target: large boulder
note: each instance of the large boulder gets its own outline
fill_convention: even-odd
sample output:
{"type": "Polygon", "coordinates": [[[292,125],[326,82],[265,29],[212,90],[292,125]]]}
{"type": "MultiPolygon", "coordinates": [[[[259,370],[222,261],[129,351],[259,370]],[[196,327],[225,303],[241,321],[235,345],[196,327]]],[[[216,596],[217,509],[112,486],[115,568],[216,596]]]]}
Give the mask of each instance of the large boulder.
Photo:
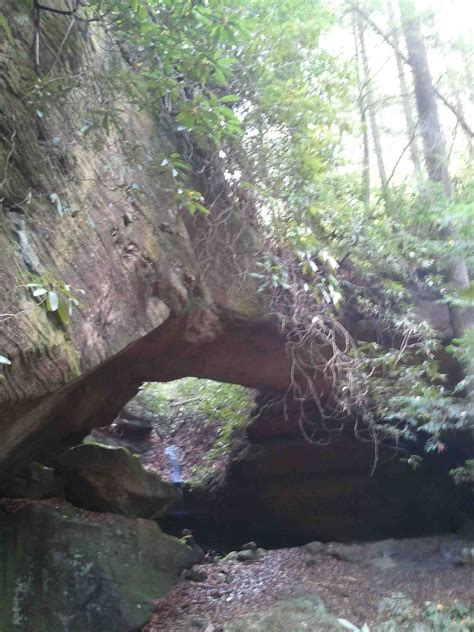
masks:
{"type": "Polygon", "coordinates": [[[96,511],[119,513],[128,516],[154,519],[163,515],[169,507],[181,499],[181,491],[174,485],[162,480],[156,472],[146,469],[137,455],[124,448],[107,446],[94,443],[85,443],[69,450],[57,460],[64,473],[66,481],[66,495],[75,505],[96,511]]]}
{"type": "Polygon", "coordinates": [[[114,422],[120,435],[142,438],[151,433],[154,427],[157,416],[150,411],[148,411],[141,406],[137,405],[135,401],[131,400],[124,408],[114,422]]]}
{"type": "Polygon", "coordinates": [[[102,632],[106,631],[127,632],[140,629],[152,615],[155,600],[164,596],[178,578],[181,571],[195,562],[193,550],[176,539],[163,533],[155,522],[112,515],[94,514],[55,500],[21,504],[14,507],[6,506],[0,514],[0,631],[5,632],[102,632]]]}

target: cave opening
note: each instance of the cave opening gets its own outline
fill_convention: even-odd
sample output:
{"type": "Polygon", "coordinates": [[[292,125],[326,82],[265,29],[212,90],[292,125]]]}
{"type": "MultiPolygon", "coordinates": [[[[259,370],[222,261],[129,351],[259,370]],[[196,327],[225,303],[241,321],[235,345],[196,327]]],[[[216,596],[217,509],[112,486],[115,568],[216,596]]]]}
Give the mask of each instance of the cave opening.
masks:
{"type": "MultiPolygon", "coordinates": [[[[192,377],[166,382],[147,382],[142,385],[137,395],[126,404],[111,425],[94,429],[86,440],[126,448],[139,456],[144,465],[156,472],[167,482],[176,486],[182,496],[157,520],[164,532],[179,537],[185,529],[191,530],[197,541],[205,550],[212,550],[222,554],[239,548],[247,542],[254,541],[261,547],[269,549],[299,546],[315,539],[314,534],[305,532],[297,522],[280,524],[278,517],[274,518],[270,507],[268,520],[254,514],[250,506],[256,502],[260,503],[258,474],[249,482],[239,482],[240,459],[255,449],[248,442],[248,435],[257,419],[262,392],[239,385],[192,377]]],[[[278,452],[284,455],[287,436],[283,442],[276,441],[278,452]]],[[[77,495],[70,499],[77,505],[85,504],[77,495]]],[[[281,400],[282,393],[272,394],[281,400]]],[[[260,514],[267,512],[262,505],[260,514]]],[[[293,484],[299,485],[296,477],[293,484]]]]}
{"type": "Polygon", "coordinates": [[[169,382],[145,383],[137,394],[122,410],[112,425],[91,431],[92,440],[125,447],[139,455],[143,463],[180,490],[180,497],[157,520],[164,532],[177,536],[189,528],[202,548],[222,554],[235,550],[251,540],[266,549],[300,546],[312,541],[355,541],[414,536],[455,531],[472,509],[472,501],[463,490],[455,487],[448,474],[454,458],[453,450],[442,457],[431,455],[426,458],[421,472],[414,470],[399,458],[393,459],[370,476],[373,454],[371,447],[356,441],[349,431],[328,446],[323,448],[306,444],[297,426],[283,417],[281,406],[268,406],[268,394],[236,385],[191,377],[169,382]]]}
{"type": "MultiPolygon", "coordinates": [[[[126,448],[139,456],[144,465],[156,472],[167,482],[172,484],[180,491],[180,497],[157,521],[166,533],[179,537],[185,529],[191,531],[202,548],[223,554],[241,546],[250,540],[258,541],[260,547],[273,548],[303,544],[308,539],[292,536],[291,532],[276,529],[271,534],[267,526],[261,530],[247,516],[241,521],[221,514],[221,502],[225,487],[225,475],[233,454],[244,443],[245,429],[252,417],[257,391],[238,385],[191,377],[166,382],[147,382],[142,385],[137,395],[128,402],[111,425],[94,429],[86,440],[126,448]]],[[[81,499],[76,497],[75,504],[81,504],[81,499]]]]}

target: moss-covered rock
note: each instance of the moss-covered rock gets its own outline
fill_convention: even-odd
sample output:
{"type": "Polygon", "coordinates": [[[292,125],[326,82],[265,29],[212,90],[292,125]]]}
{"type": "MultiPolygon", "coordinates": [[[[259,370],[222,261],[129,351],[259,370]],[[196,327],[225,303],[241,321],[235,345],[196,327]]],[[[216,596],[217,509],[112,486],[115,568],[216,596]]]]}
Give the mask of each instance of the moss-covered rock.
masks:
{"type": "Polygon", "coordinates": [[[63,454],[58,461],[65,473],[67,497],[80,506],[96,511],[119,513],[131,517],[156,518],[164,514],[169,506],[180,500],[182,494],[175,485],[162,480],[156,472],[146,469],[138,456],[124,448],[106,446],[95,443],[87,443],[75,447],[63,454]]]}
{"type": "Polygon", "coordinates": [[[178,578],[181,571],[195,562],[193,550],[178,540],[163,533],[155,522],[141,519],[131,519],[114,515],[94,514],[57,501],[43,501],[30,504],[0,514],[0,631],[5,632],[103,632],[107,631],[122,632],[140,629],[152,615],[155,600],[164,596],[178,578]]]}

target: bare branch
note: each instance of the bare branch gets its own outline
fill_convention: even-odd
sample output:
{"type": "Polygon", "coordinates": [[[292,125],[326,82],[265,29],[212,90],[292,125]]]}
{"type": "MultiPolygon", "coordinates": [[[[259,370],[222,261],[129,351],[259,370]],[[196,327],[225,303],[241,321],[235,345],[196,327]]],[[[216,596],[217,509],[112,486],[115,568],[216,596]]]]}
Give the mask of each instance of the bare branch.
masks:
{"type": "Polygon", "coordinates": [[[435,92],[437,96],[448,109],[453,113],[457,120],[457,121],[464,131],[470,138],[474,138],[474,132],[468,124],[465,119],[461,112],[439,92],[439,91],[435,86],[435,92]]]}
{"type": "MultiPolygon", "coordinates": [[[[355,9],[366,21],[373,30],[377,34],[395,51],[395,53],[403,62],[411,67],[410,59],[406,55],[402,53],[392,40],[389,34],[385,33],[368,14],[359,7],[355,7],[355,9]]],[[[463,130],[470,138],[474,138],[474,132],[463,116],[458,110],[439,90],[435,85],[434,90],[436,95],[441,101],[452,113],[456,118],[463,130]]]]}
{"type": "Polygon", "coordinates": [[[52,7],[40,4],[39,0],[34,0],[34,5],[35,9],[53,13],[61,15],[72,16],[77,12],[78,8],[78,1],[76,0],[75,4],[73,8],[68,10],[59,9],[52,7]]]}

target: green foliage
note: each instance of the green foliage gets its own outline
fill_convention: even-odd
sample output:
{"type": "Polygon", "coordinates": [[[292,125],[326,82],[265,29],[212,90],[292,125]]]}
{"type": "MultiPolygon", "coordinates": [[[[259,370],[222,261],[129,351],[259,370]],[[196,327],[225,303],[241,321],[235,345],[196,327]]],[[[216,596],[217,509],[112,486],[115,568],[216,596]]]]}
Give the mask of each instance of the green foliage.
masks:
{"type": "Polygon", "coordinates": [[[86,7],[90,15],[104,15],[104,22],[114,35],[132,71],[127,76],[127,88],[131,99],[142,107],[152,107],[158,113],[164,105],[167,111],[173,115],[178,132],[185,130],[192,132],[195,138],[219,146],[223,139],[240,133],[240,125],[232,109],[227,105],[235,100],[234,95],[222,94],[228,84],[230,67],[236,62],[229,53],[235,43],[239,28],[239,3],[222,3],[215,0],[205,3],[182,1],[178,3],[171,0],[138,0],[131,2],[124,0],[91,0],[86,7]]]}
{"type": "Polygon", "coordinates": [[[67,326],[74,307],[78,306],[79,302],[75,296],[75,292],[83,293],[83,290],[73,290],[70,285],[62,282],[53,282],[51,283],[28,283],[25,287],[29,289],[33,298],[49,313],[54,315],[62,325],[67,326]]]}
{"type": "Polygon", "coordinates": [[[197,486],[205,484],[213,472],[213,465],[229,453],[232,439],[236,430],[247,423],[253,402],[252,393],[247,389],[236,385],[214,382],[210,380],[202,380],[195,378],[188,378],[178,381],[176,387],[178,393],[188,401],[184,404],[188,414],[199,416],[207,423],[218,423],[218,432],[215,442],[206,455],[204,463],[197,467],[192,477],[192,484],[197,486]]]}
{"type": "Polygon", "coordinates": [[[146,383],[140,390],[135,400],[149,410],[160,415],[169,416],[173,408],[184,408],[186,413],[201,416],[208,422],[235,423],[239,425],[246,421],[252,402],[252,392],[245,388],[237,385],[190,377],[167,383],[146,383]]]}
{"type": "Polygon", "coordinates": [[[164,417],[170,416],[172,411],[170,404],[172,397],[169,391],[169,385],[164,383],[145,383],[140,389],[133,401],[146,410],[152,413],[160,415],[164,417]]]}
{"type": "Polygon", "coordinates": [[[456,484],[468,483],[474,486],[474,460],[471,459],[466,461],[463,467],[456,468],[450,471],[450,475],[454,477],[453,478],[456,484]]]}
{"type": "Polygon", "coordinates": [[[398,438],[414,439],[420,431],[425,438],[425,450],[442,452],[446,449],[445,438],[450,432],[471,431],[474,426],[474,408],[470,394],[474,383],[474,377],[472,373],[472,354],[474,347],[474,329],[468,329],[462,339],[453,341],[450,351],[465,369],[465,376],[452,389],[443,384],[447,376],[440,375],[435,360],[417,360],[417,354],[433,354],[437,347],[426,348],[426,343],[419,344],[413,357],[416,364],[409,365],[409,356],[406,352],[401,363],[399,352],[386,353],[382,358],[389,357],[392,363],[388,368],[386,375],[372,379],[370,387],[374,397],[378,402],[378,410],[388,424],[387,432],[398,438]]]}
{"type": "Polygon", "coordinates": [[[260,270],[256,272],[251,272],[249,276],[258,280],[259,284],[257,292],[279,291],[290,290],[301,287],[301,291],[309,297],[313,298],[318,304],[337,309],[342,299],[339,280],[336,275],[338,264],[332,255],[325,249],[319,251],[312,249],[304,250],[302,242],[299,249],[290,258],[284,259],[269,255],[264,256],[262,261],[256,261],[256,267],[260,270]]]}
{"type": "Polygon", "coordinates": [[[382,632],[397,632],[401,631],[418,632],[469,632],[474,629],[474,611],[463,603],[455,603],[447,605],[441,604],[427,603],[424,609],[416,607],[410,599],[401,593],[393,593],[390,597],[384,598],[380,604],[380,612],[385,620],[376,628],[382,632]]]}
{"type": "Polygon", "coordinates": [[[239,426],[247,421],[252,403],[251,391],[243,387],[236,385],[195,378],[186,378],[176,382],[174,386],[176,392],[183,400],[187,400],[186,407],[188,411],[204,416],[209,422],[218,421],[225,426],[232,425],[239,426]]]}
{"type": "Polygon", "coordinates": [[[236,385],[195,378],[186,378],[172,382],[155,384],[149,382],[143,386],[133,401],[159,417],[159,427],[172,434],[185,419],[194,425],[205,424],[216,424],[218,429],[215,442],[206,455],[205,462],[198,466],[193,474],[192,481],[194,485],[204,484],[213,472],[214,464],[228,454],[233,436],[236,430],[247,424],[253,403],[252,393],[249,389],[236,385]]]}

